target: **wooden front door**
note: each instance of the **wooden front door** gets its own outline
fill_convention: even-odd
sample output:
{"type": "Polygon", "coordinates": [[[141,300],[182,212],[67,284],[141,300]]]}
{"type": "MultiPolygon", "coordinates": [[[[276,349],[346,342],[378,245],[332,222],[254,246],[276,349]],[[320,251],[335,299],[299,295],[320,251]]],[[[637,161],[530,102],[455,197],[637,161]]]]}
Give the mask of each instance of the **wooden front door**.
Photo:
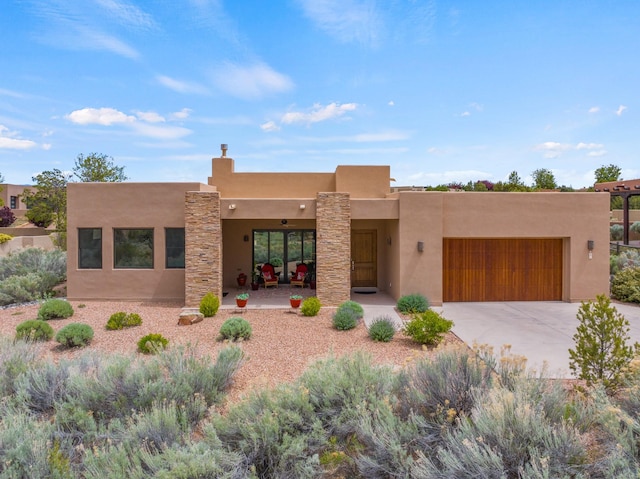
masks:
{"type": "Polygon", "coordinates": [[[351,252],[352,260],[351,283],[352,287],[377,287],[377,234],[376,230],[352,230],[351,237],[351,252]]]}

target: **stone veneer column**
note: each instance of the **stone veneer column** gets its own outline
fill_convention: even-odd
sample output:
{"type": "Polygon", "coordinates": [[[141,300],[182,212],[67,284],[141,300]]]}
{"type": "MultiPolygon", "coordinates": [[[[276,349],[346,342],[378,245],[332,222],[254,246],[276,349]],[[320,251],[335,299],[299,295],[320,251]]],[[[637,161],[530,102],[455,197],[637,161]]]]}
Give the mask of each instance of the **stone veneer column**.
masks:
{"type": "Polygon", "coordinates": [[[185,202],[185,306],[190,307],[198,307],[201,299],[210,290],[222,300],[222,234],[219,192],[187,192],[185,202]]]}
{"type": "Polygon", "coordinates": [[[317,296],[323,306],[335,306],[350,299],[351,281],[351,222],[350,199],[349,193],[331,193],[317,193],[316,216],[316,268],[317,296]]]}

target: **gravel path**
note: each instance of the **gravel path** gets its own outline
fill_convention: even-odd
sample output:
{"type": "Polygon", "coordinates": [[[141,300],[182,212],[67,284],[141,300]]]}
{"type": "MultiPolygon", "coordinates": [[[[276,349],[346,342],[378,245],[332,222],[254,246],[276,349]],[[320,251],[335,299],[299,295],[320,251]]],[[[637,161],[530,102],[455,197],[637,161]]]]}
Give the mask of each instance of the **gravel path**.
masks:
{"type": "MultiPolygon", "coordinates": [[[[69,350],[64,350],[53,340],[47,344],[45,350],[53,359],[68,358],[83,354],[87,349],[108,353],[136,355],[137,341],[143,336],[150,333],[160,333],[170,341],[170,345],[185,344],[194,344],[199,352],[214,357],[226,344],[215,341],[219,328],[225,320],[233,316],[241,316],[251,323],[253,331],[252,339],[238,344],[245,352],[246,361],[237,375],[230,396],[230,400],[235,400],[254,388],[271,387],[279,383],[292,381],[301,375],[310,363],[330,355],[340,356],[357,351],[364,351],[370,354],[375,364],[387,364],[400,368],[417,356],[425,353],[422,347],[399,333],[388,343],[377,343],[368,338],[366,329],[362,321],[355,329],[348,331],[337,331],[332,326],[332,315],[335,309],[325,308],[315,317],[305,317],[300,314],[281,309],[246,310],[239,314],[231,310],[219,310],[218,315],[191,326],[177,326],[177,320],[182,308],[182,304],[167,304],[136,302],[71,302],[75,312],[73,317],[63,320],[53,320],[49,322],[56,332],[65,325],[74,322],[88,323],[94,330],[94,338],[88,348],[69,350]],[[143,325],[119,331],[106,331],[105,326],[111,314],[120,311],[141,314],[143,325]]],[[[38,305],[26,305],[0,310],[0,336],[15,337],[15,327],[23,321],[36,318],[38,305]]],[[[446,342],[459,342],[455,335],[451,334],[446,337],[446,342]]]]}

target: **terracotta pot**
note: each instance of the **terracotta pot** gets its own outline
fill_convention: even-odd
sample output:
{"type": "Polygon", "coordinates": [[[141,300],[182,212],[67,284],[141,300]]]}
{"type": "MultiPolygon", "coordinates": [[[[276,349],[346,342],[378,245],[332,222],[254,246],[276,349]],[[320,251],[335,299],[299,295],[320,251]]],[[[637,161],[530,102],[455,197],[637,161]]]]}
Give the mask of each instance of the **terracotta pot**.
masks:
{"type": "Polygon", "coordinates": [[[245,307],[247,303],[248,300],[244,299],[237,299],[236,297],[236,302],[238,307],[241,308],[245,307]]]}
{"type": "Polygon", "coordinates": [[[291,308],[295,308],[294,309],[299,307],[301,303],[301,299],[290,299],[290,302],[291,308]]]}
{"type": "Polygon", "coordinates": [[[239,275],[237,278],[237,282],[239,286],[243,286],[245,285],[247,280],[247,276],[245,275],[239,275]]]}
{"type": "Polygon", "coordinates": [[[316,282],[315,280],[311,280],[309,284],[310,285],[310,289],[311,289],[315,290],[316,288],[316,282]]]}
{"type": "Polygon", "coordinates": [[[254,291],[257,291],[259,288],[259,284],[257,283],[253,283],[252,281],[251,285],[251,289],[254,291]]]}

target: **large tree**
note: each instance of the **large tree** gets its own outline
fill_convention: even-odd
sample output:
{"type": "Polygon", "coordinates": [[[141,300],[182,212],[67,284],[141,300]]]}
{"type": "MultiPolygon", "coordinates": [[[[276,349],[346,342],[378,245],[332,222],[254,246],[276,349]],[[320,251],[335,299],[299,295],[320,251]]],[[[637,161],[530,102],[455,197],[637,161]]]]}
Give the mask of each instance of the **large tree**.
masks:
{"type": "Polygon", "coordinates": [[[595,182],[598,183],[617,181],[621,180],[621,168],[613,164],[604,165],[599,168],[595,169],[595,182]]]}
{"type": "Polygon", "coordinates": [[[541,189],[552,190],[557,188],[557,184],[554,175],[551,170],[544,168],[540,168],[535,170],[531,173],[533,180],[533,187],[536,189],[541,189]]]}
{"type": "Polygon", "coordinates": [[[122,182],[128,179],[124,172],[124,167],[115,165],[112,157],[104,154],[92,153],[86,156],[79,154],[75,161],[75,165],[73,169],[73,175],[81,182],[122,182]]]}

